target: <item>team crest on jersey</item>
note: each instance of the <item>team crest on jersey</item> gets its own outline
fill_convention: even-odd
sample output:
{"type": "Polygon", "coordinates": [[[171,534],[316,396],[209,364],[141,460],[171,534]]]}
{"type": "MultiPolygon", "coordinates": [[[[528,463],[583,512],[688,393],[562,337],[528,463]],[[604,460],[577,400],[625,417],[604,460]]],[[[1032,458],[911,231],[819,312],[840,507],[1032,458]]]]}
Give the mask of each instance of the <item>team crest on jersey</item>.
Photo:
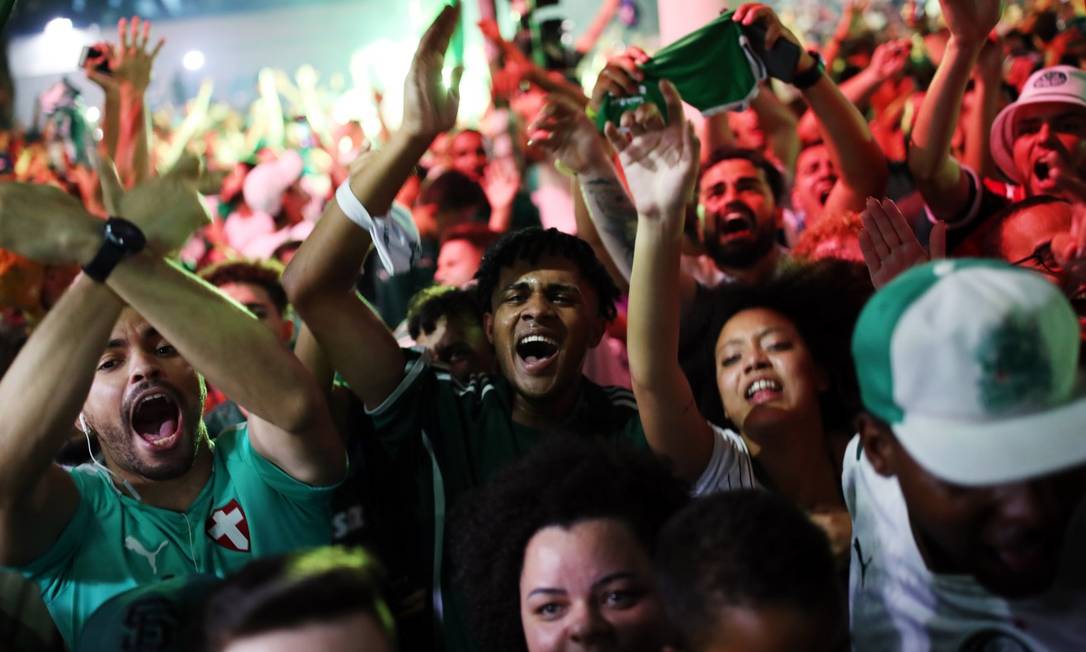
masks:
{"type": "Polygon", "coordinates": [[[233,499],[223,507],[213,510],[207,520],[206,529],[208,535],[214,542],[223,547],[233,551],[246,553],[250,552],[250,534],[246,517],[244,512],[236,499],[233,499]]]}

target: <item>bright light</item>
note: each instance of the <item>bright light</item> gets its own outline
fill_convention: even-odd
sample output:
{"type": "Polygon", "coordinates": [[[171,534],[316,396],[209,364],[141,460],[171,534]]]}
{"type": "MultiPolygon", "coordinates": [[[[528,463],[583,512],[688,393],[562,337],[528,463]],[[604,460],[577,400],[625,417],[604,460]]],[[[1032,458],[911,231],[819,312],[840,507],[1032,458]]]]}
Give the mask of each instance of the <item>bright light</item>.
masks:
{"type": "Polygon", "coordinates": [[[91,123],[96,123],[100,119],[101,115],[99,108],[91,106],[87,108],[84,112],[85,119],[91,123]]]}
{"type": "Polygon", "coordinates": [[[70,19],[63,17],[57,17],[49,21],[44,28],[44,33],[51,35],[60,35],[70,33],[73,29],[73,24],[70,19]]]}
{"type": "Polygon", "coordinates": [[[193,71],[200,70],[205,64],[205,56],[200,50],[189,50],[183,57],[182,64],[186,70],[193,71]]]}

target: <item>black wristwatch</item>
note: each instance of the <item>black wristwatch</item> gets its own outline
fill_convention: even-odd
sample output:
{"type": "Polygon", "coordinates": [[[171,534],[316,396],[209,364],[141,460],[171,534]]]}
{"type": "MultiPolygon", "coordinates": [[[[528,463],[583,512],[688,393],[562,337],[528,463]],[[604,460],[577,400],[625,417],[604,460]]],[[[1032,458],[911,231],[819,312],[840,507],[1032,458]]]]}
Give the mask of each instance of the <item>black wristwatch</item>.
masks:
{"type": "Polygon", "coordinates": [[[814,65],[802,72],[795,74],[791,84],[800,90],[806,90],[815,85],[821,78],[825,70],[824,62],[819,53],[812,51],[808,51],[808,55],[812,57],[814,61],[814,65]]]}
{"type": "Polygon", "coordinates": [[[111,217],[104,223],[103,243],[94,257],[83,269],[86,275],[98,282],[104,282],[113,270],[125,257],[137,254],[143,249],[146,243],[146,239],[142,231],[134,223],[119,217],[111,217]]]}

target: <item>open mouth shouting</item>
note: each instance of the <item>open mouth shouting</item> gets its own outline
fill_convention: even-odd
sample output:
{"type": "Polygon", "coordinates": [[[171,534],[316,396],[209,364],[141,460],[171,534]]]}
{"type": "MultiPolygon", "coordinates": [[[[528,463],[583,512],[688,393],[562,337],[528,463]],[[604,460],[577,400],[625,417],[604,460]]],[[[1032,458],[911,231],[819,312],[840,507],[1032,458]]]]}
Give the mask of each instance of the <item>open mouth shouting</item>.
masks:
{"type": "Polygon", "coordinates": [[[749,239],[754,237],[755,217],[751,211],[742,205],[732,205],[727,207],[726,212],[721,215],[718,222],[719,226],[718,241],[723,244],[742,239],[749,239]]]}
{"type": "Polygon", "coordinates": [[[555,361],[560,350],[560,341],[552,335],[537,332],[522,335],[518,338],[515,348],[516,357],[521,367],[530,375],[540,375],[546,373],[555,361]]]}
{"type": "Polygon", "coordinates": [[[749,384],[744,395],[747,401],[753,405],[760,405],[777,399],[781,397],[783,393],[783,386],[778,380],[770,378],[761,378],[755,380],[749,384]]]}
{"type": "Polygon", "coordinates": [[[129,421],[132,431],[154,451],[164,451],[173,449],[180,442],[182,429],[182,414],[179,403],[172,393],[157,387],[147,390],[135,398],[129,417],[129,421]]]}

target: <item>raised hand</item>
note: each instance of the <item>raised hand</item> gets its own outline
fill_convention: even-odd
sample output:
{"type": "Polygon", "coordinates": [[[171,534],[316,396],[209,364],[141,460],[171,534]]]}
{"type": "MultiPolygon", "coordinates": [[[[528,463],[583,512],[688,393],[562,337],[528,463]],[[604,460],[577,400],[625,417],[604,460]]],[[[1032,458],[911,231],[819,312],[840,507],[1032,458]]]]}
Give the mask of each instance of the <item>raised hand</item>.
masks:
{"type": "Polygon", "coordinates": [[[459,102],[459,84],[464,69],[458,67],[453,70],[451,87],[447,88],[443,84],[442,73],[446,51],[460,15],[460,3],[444,8],[421,39],[405,83],[402,129],[410,135],[431,138],[452,128],[455,124],[459,102]]]}
{"type": "Polygon", "coordinates": [[[68,264],[87,261],[81,259],[100,240],[95,224],[98,220],[89,214],[76,198],[53,185],[18,183],[0,183],[0,248],[7,249],[43,264],[68,264]]]}
{"type": "Polygon", "coordinates": [[[151,71],[154,61],[165,43],[165,38],[160,38],[152,49],[148,50],[151,26],[150,21],[142,20],[138,17],[134,17],[129,21],[123,18],[118,21],[118,46],[113,50],[110,59],[111,76],[88,72],[88,76],[101,85],[110,84],[128,88],[135,92],[142,93],[150,83],[151,71]]]}
{"type": "Polygon", "coordinates": [[[198,228],[205,226],[211,220],[199,199],[197,188],[200,171],[200,161],[194,157],[186,155],[166,174],[149,180],[126,192],[118,179],[116,169],[108,158],[103,158],[99,161],[98,172],[102,185],[103,200],[110,214],[126,218],[141,228],[151,249],[157,253],[165,255],[178,250],[198,228]]]}
{"type": "Polygon", "coordinates": [[[635,46],[627,49],[624,53],[610,59],[598,77],[590,97],[589,106],[591,110],[598,110],[607,94],[620,97],[636,94],[644,76],[639,68],[649,60],[649,56],[642,50],[635,46]]]}
{"type": "Polygon", "coordinates": [[[893,201],[888,199],[881,201],[868,197],[867,206],[861,215],[863,227],[859,236],[860,247],[873,284],[876,289],[883,287],[899,274],[914,266],[926,263],[931,259],[946,257],[946,224],[940,221],[933,228],[930,235],[930,255],[922,246],[898,207],[893,201]]]}
{"type": "Polygon", "coordinates": [[[906,38],[889,41],[879,45],[875,50],[869,67],[878,79],[886,80],[899,77],[904,71],[908,62],[912,45],[911,40],[906,38]]]}
{"type": "Polygon", "coordinates": [[[607,163],[608,156],[604,142],[597,133],[594,126],[582,108],[567,98],[556,95],[550,95],[535,120],[527,128],[530,145],[539,147],[551,154],[559,163],[574,173],[581,173],[594,164],[607,163]]]}
{"type": "Polygon", "coordinates": [[[979,46],[986,40],[999,21],[1002,9],[1002,0],[940,0],[940,4],[945,23],[953,38],[963,43],[979,46]]]}
{"type": "Polygon", "coordinates": [[[666,124],[657,107],[651,103],[644,104],[635,110],[624,113],[620,121],[621,130],[609,122],[605,129],[606,136],[619,154],[639,217],[647,219],[682,219],[685,214],[685,206],[692,193],[698,170],[700,144],[694,134],[693,127],[684,117],[681,99],[674,85],[665,80],[660,83],[660,89],[665,99],[668,116],[666,124]]]}
{"type": "Polygon", "coordinates": [[[758,24],[764,28],[766,33],[765,47],[767,51],[772,49],[779,38],[783,38],[799,47],[801,54],[797,64],[796,71],[806,70],[809,66],[814,65],[814,60],[808,53],[794,33],[784,26],[776,12],[768,5],[756,3],[748,3],[738,7],[732,17],[733,21],[747,27],[758,24]]]}

